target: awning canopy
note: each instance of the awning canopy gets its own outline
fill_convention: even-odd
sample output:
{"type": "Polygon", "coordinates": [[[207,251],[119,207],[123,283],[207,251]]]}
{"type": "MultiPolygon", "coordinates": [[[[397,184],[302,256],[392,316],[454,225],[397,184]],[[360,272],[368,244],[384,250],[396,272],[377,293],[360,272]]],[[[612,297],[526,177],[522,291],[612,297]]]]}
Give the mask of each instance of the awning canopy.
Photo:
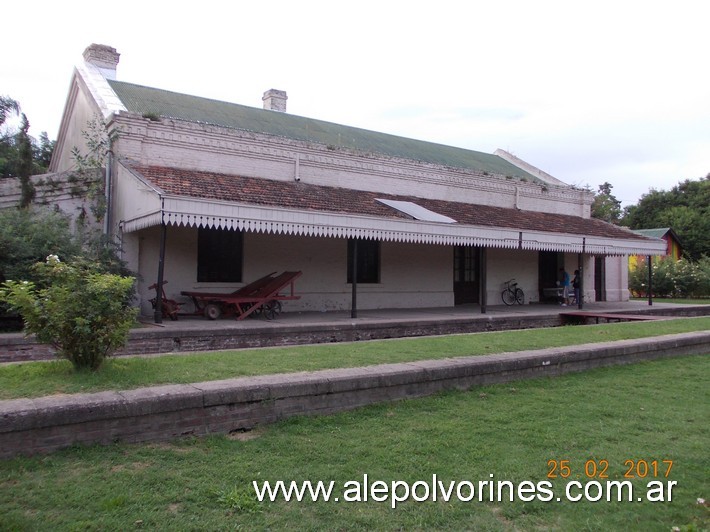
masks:
{"type": "Polygon", "coordinates": [[[124,233],[162,224],[179,226],[223,228],[254,232],[325,237],[356,238],[428,244],[483,246],[497,248],[584,253],[596,255],[663,255],[667,247],[663,240],[644,237],[625,229],[594,219],[404,196],[394,196],[356,190],[160,167],[127,167],[133,178],[133,184],[122,183],[119,218],[124,233]],[[401,207],[403,203],[413,203],[427,211],[438,214],[442,218],[418,219],[392,205],[401,207]]]}

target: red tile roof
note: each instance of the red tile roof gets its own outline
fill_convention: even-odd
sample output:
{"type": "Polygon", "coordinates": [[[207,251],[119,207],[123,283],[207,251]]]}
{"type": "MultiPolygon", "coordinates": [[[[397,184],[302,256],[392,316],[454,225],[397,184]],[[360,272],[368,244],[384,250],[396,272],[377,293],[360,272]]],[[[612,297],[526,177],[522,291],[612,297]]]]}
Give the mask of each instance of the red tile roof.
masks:
{"type": "Polygon", "coordinates": [[[281,181],[167,167],[131,165],[132,169],[167,194],[256,205],[263,205],[315,211],[368,215],[385,218],[407,218],[407,216],[376,201],[379,198],[413,202],[430,210],[454,219],[461,224],[505,228],[523,231],[538,231],[635,240],[649,240],[631,231],[597,219],[587,219],[576,216],[529,211],[407,196],[401,196],[343,188],[317,185],[293,181],[281,181]]]}

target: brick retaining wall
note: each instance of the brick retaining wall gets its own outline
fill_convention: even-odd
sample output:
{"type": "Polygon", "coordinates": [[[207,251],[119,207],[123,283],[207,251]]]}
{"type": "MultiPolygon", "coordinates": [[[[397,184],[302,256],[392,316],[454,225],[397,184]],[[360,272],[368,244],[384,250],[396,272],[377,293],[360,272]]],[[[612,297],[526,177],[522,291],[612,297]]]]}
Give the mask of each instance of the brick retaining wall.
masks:
{"type": "Polygon", "coordinates": [[[160,441],[187,435],[200,435],[245,430],[295,415],[311,415],[337,412],[379,402],[424,396],[448,389],[467,389],[473,386],[541,376],[556,375],[593,368],[673,356],[710,353],[710,332],[704,331],[643,339],[522,352],[290,374],[270,375],[182,385],[170,385],[131,390],[0,401],[0,458],[48,452],[75,444],[160,441]]]}
{"type": "MultiPolygon", "coordinates": [[[[212,328],[208,329],[197,325],[177,329],[168,327],[162,328],[149,327],[132,330],[125,348],[117,352],[115,356],[179,352],[213,351],[211,350],[310,344],[421,336],[498,331],[560,326],[564,324],[558,313],[523,314],[514,317],[508,316],[479,315],[467,318],[359,321],[354,323],[320,324],[303,323],[265,328],[242,322],[239,327],[212,328]]],[[[54,355],[53,347],[35,342],[33,337],[26,338],[22,333],[0,334],[0,363],[52,359],[54,355]]],[[[657,314],[684,317],[710,315],[710,304],[704,306],[634,310],[635,314],[657,314]]]]}
{"type": "MultiPolygon", "coordinates": [[[[115,356],[180,352],[210,351],[215,350],[326,343],[478,332],[497,330],[511,330],[558,326],[562,323],[558,314],[481,319],[413,320],[386,320],[341,324],[306,324],[284,325],[268,328],[251,326],[248,322],[239,327],[211,328],[201,328],[197,325],[178,329],[149,327],[131,330],[126,347],[115,353],[115,356]]],[[[50,346],[37,343],[33,337],[26,337],[21,333],[0,334],[0,362],[16,362],[54,359],[54,349],[50,346]]]]}

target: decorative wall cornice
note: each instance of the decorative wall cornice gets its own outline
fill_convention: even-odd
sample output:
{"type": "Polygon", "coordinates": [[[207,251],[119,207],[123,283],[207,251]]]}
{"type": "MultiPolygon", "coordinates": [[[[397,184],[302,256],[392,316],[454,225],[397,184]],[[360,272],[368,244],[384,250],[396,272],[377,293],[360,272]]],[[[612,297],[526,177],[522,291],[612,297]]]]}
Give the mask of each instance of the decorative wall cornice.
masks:
{"type": "MultiPolygon", "coordinates": [[[[515,202],[524,200],[557,202],[582,208],[591,204],[593,195],[586,191],[565,187],[524,182],[504,176],[368,153],[355,152],[350,150],[206,124],[202,124],[171,119],[153,121],[134,114],[122,112],[116,118],[116,123],[120,123],[122,135],[126,141],[136,141],[186,152],[193,151],[236,157],[248,157],[256,160],[276,162],[294,168],[298,160],[301,176],[308,175],[308,169],[331,170],[366,176],[375,180],[382,179],[398,180],[405,186],[424,184],[468,191],[493,194],[507,198],[506,203],[517,207],[515,202]]],[[[353,182],[352,187],[357,188],[358,184],[353,182]]]]}

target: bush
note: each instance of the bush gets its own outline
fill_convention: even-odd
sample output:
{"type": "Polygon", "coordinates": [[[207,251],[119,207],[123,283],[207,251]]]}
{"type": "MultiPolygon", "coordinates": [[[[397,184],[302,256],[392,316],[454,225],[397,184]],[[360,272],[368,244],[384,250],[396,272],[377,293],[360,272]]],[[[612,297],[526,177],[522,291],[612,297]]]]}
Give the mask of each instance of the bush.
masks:
{"type": "Polygon", "coordinates": [[[50,255],[45,262],[36,264],[33,269],[38,281],[6,281],[0,289],[0,298],[21,314],[27,331],[36,335],[39,341],[53,345],[57,351],[57,356],[68,359],[76,369],[98,369],[106,356],[125,344],[129,330],[135,321],[136,311],[130,304],[134,282],[133,278],[98,272],[94,266],[86,264],[71,265],[61,262],[56,255],[50,255]]]}
{"type": "MultiPolygon", "coordinates": [[[[49,255],[57,255],[75,261],[86,261],[94,264],[97,271],[125,276],[132,275],[125,265],[119,258],[118,247],[97,230],[77,224],[76,231],[72,231],[72,224],[69,216],[52,208],[44,206],[35,206],[30,208],[0,210],[0,284],[6,280],[24,280],[34,282],[39,281],[34,265],[49,255]]],[[[22,323],[15,314],[0,300],[0,330],[22,330],[22,323]]]]}
{"type": "MultiPolygon", "coordinates": [[[[654,297],[705,297],[710,296],[710,258],[704,257],[695,263],[684,259],[676,261],[669,257],[665,257],[652,262],[652,289],[654,297]]],[[[629,288],[635,296],[645,297],[648,293],[648,270],[645,262],[629,272],[629,288]]]]}
{"type": "Polygon", "coordinates": [[[81,243],[72,235],[70,217],[51,209],[38,207],[29,209],[0,209],[0,281],[20,279],[34,281],[33,265],[51,254],[67,257],[80,255],[82,248],[81,243]]]}

